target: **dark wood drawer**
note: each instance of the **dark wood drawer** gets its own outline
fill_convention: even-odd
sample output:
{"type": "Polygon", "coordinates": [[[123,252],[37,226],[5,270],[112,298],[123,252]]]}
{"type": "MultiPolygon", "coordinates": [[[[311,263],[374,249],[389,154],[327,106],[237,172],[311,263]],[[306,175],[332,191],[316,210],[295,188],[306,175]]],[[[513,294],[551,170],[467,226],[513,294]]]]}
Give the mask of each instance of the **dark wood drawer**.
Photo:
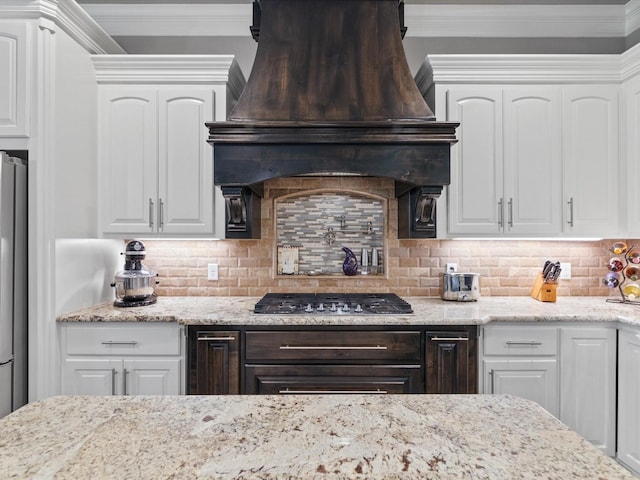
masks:
{"type": "Polygon", "coordinates": [[[246,331],[246,362],[267,361],[289,362],[293,360],[300,362],[309,361],[341,362],[348,361],[389,361],[393,363],[420,362],[421,358],[420,342],[421,336],[420,331],[380,331],[324,330],[320,331],[246,331]]]}
{"type": "Polygon", "coordinates": [[[252,394],[298,394],[325,393],[329,394],[342,393],[377,393],[381,394],[388,393],[398,394],[423,393],[422,370],[419,365],[398,367],[383,365],[354,366],[334,365],[330,366],[270,365],[246,365],[245,393],[252,394]]]}

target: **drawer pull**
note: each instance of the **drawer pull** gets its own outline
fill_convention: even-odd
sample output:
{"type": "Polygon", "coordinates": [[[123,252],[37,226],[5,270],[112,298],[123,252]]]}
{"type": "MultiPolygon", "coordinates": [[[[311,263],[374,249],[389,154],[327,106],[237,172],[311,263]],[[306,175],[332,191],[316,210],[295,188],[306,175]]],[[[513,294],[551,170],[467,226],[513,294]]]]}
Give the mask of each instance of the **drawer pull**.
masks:
{"type": "Polygon", "coordinates": [[[435,341],[467,341],[470,339],[467,337],[431,337],[430,340],[435,341]]]}
{"type": "Polygon", "coordinates": [[[231,341],[236,340],[236,338],[232,336],[222,336],[220,337],[198,337],[197,341],[231,341]]]}
{"type": "Polygon", "coordinates": [[[510,346],[517,346],[515,345],[524,346],[537,346],[542,345],[542,342],[534,341],[506,341],[506,344],[510,346]]]}
{"type": "Polygon", "coordinates": [[[385,390],[376,389],[378,390],[292,390],[288,389],[283,390],[279,390],[279,394],[386,394],[389,393],[385,390]]]}
{"type": "Polygon", "coordinates": [[[387,347],[383,345],[369,346],[297,346],[283,345],[278,348],[281,350],[387,350],[387,347]]]}
{"type": "Polygon", "coordinates": [[[102,341],[104,342],[100,342],[104,345],[137,345],[138,342],[136,341],[102,341]]]}
{"type": "Polygon", "coordinates": [[[116,380],[116,376],[117,372],[116,369],[112,369],[111,371],[112,389],[112,395],[115,395],[116,393],[116,386],[115,384],[116,380]]]}

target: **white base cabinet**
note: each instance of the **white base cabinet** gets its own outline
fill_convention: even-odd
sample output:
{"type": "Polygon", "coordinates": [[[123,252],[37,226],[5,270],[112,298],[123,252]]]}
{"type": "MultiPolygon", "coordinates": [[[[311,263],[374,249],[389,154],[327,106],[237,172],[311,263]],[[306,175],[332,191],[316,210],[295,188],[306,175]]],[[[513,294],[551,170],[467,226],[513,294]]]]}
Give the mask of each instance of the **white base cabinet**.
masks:
{"type": "Polygon", "coordinates": [[[184,394],[184,339],[183,328],[175,324],[138,324],[102,323],[98,325],[78,324],[66,324],[62,326],[63,358],[62,392],[71,395],[175,395],[184,394]]]}
{"type": "Polygon", "coordinates": [[[616,428],[616,325],[594,327],[581,325],[571,326],[563,325],[545,326],[523,323],[519,324],[488,325],[482,328],[481,339],[481,393],[510,394],[531,400],[536,402],[610,456],[615,456],[616,428]]]}
{"type": "Polygon", "coordinates": [[[561,420],[611,457],[615,455],[616,431],[616,329],[600,327],[592,328],[568,328],[560,328],[560,416],[561,420]]]}
{"type": "Polygon", "coordinates": [[[619,352],[618,373],[618,436],[617,459],[640,475],[640,329],[623,328],[619,330],[618,348],[619,352]]]}

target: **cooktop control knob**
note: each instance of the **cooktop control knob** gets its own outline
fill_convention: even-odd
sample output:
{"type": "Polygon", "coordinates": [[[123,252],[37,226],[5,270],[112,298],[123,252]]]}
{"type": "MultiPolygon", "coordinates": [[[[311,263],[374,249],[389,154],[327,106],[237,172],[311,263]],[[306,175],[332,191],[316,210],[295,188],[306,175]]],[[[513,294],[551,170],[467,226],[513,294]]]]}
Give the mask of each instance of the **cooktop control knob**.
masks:
{"type": "Polygon", "coordinates": [[[316,310],[321,312],[325,310],[324,305],[323,303],[320,303],[317,308],[318,309],[316,310]]]}
{"type": "Polygon", "coordinates": [[[360,313],[363,311],[362,306],[359,304],[357,304],[354,310],[355,312],[360,313]]]}
{"type": "Polygon", "coordinates": [[[331,312],[336,312],[337,310],[336,304],[334,303],[332,303],[330,309],[331,312]]]}
{"type": "Polygon", "coordinates": [[[342,308],[343,311],[346,312],[350,311],[350,309],[349,305],[345,303],[342,308]]]}
{"type": "Polygon", "coordinates": [[[310,303],[308,304],[307,304],[304,310],[305,310],[305,312],[309,313],[313,312],[313,309],[310,303]]]}

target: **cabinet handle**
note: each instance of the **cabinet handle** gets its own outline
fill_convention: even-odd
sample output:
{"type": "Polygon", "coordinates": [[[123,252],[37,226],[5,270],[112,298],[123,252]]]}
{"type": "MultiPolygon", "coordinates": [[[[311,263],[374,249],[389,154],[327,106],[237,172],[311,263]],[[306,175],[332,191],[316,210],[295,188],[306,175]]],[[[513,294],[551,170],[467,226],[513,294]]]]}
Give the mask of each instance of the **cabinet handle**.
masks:
{"type": "Polygon", "coordinates": [[[572,196],[568,202],[567,202],[569,206],[569,219],[567,223],[572,227],[574,226],[574,199],[572,196]]]}
{"type": "Polygon", "coordinates": [[[494,371],[492,368],[489,373],[491,381],[490,382],[490,393],[493,394],[495,393],[494,382],[495,374],[494,376],[494,371]]]}
{"type": "Polygon", "coordinates": [[[163,220],[164,212],[164,203],[161,198],[160,200],[159,198],[158,218],[158,229],[162,231],[164,224],[163,220]]]}
{"type": "Polygon", "coordinates": [[[132,345],[137,345],[138,342],[136,341],[104,341],[103,340],[102,345],[129,345],[134,346],[132,345]]]}
{"type": "Polygon", "coordinates": [[[123,371],[123,395],[127,395],[127,377],[128,371],[129,370],[125,369],[123,371]]]}
{"type": "Polygon", "coordinates": [[[117,373],[116,369],[112,369],[112,395],[115,395],[116,386],[115,385],[115,378],[117,373]]]}
{"type": "Polygon", "coordinates": [[[152,229],[154,224],[153,221],[153,214],[154,204],[152,199],[150,197],[149,200],[149,228],[152,229]]]}
{"type": "Polygon", "coordinates": [[[221,337],[198,337],[197,340],[200,341],[232,341],[236,340],[236,338],[231,336],[225,336],[221,337]]]}
{"type": "Polygon", "coordinates": [[[513,226],[513,199],[511,198],[509,198],[508,205],[508,225],[511,229],[513,226]]]}
{"type": "Polygon", "coordinates": [[[534,341],[506,341],[506,344],[510,346],[514,345],[533,346],[537,346],[542,345],[542,342],[534,341]]]}
{"type": "Polygon", "coordinates": [[[279,347],[280,350],[387,350],[387,347],[379,345],[373,346],[296,346],[284,345],[279,347]]]}
{"type": "Polygon", "coordinates": [[[498,202],[498,225],[499,229],[503,229],[504,224],[503,199],[502,197],[498,202]]]}
{"type": "Polygon", "coordinates": [[[467,337],[431,337],[430,340],[435,341],[467,341],[470,339],[467,337]]]}
{"type": "Polygon", "coordinates": [[[374,390],[292,390],[287,388],[283,390],[279,390],[279,394],[386,394],[389,393],[385,390],[378,389],[374,390]]]}

